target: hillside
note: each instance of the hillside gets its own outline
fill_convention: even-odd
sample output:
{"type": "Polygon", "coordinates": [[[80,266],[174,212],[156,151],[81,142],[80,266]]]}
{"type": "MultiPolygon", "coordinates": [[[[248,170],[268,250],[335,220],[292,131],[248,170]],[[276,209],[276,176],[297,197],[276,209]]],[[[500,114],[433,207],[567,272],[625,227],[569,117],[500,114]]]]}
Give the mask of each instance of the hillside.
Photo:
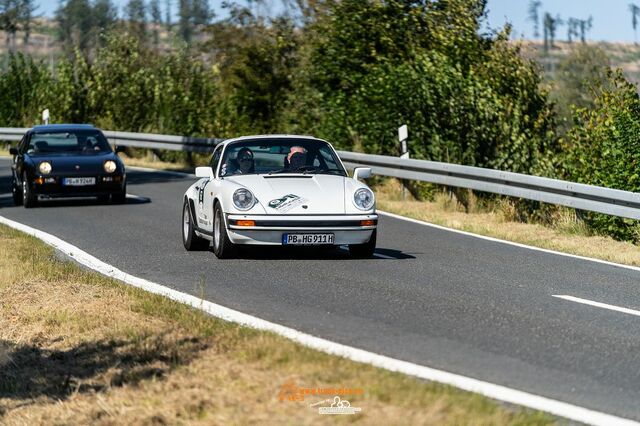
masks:
{"type": "MultiPolygon", "coordinates": [[[[622,69],[629,80],[637,84],[640,83],[640,45],[632,43],[612,42],[588,42],[589,45],[601,48],[608,56],[611,62],[612,67],[622,69]]],[[[567,56],[573,47],[579,44],[562,41],[555,42],[555,47],[546,55],[543,49],[543,43],[540,41],[525,41],[525,51],[532,57],[541,63],[544,67],[548,75],[552,75],[557,65],[563,58],[567,56]]]]}

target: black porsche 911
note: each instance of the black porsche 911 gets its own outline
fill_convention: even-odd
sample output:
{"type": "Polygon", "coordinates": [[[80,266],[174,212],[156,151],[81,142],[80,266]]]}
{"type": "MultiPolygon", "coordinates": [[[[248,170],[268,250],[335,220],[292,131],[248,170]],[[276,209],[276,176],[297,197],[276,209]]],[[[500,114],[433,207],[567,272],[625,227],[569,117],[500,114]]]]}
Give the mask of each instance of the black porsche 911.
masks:
{"type": "Polygon", "coordinates": [[[95,197],[104,202],[111,200],[115,203],[123,203],[126,198],[126,177],[124,165],[108,143],[106,138],[100,130],[90,125],[68,124],[35,126],[25,133],[17,148],[11,148],[10,153],[14,156],[12,186],[13,198],[16,205],[22,204],[26,207],[34,207],[42,198],[95,197]]]}

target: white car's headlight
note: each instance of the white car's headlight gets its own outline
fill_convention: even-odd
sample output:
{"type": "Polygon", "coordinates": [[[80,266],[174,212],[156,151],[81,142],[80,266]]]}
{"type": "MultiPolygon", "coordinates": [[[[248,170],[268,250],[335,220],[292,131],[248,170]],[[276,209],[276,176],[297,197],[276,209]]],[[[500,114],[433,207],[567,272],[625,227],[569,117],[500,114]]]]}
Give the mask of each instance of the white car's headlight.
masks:
{"type": "Polygon", "coordinates": [[[111,160],[108,160],[104,162],[104,169],[106,173],[112,173],[116,171],[117,166],[115,162],[111,160]]]}
{"type": "Polygon", "coordinates": [[[371,190],[365,188],[361,188],[356,190],[354,194],[354,203],[358,209],[365,210],[369,210],[373,207],[375,200],[374,195],[371,190]]]}
{"type": "Polygon", "coordinates": [[[251,208],[255,203],[255,198],[252,193],[248,190],[244,188],[240,188],[234,192],[233,197],[233,205],[240,210],[247,210],[251,208]]]}
{"type": "Polygon", "coordinates": [[[38,169],[41,174],[46,174],[44,175],[51,173],[52,167],[50,163],[46,161],[44,161],[40,163],[39,162],[38,169]]]}

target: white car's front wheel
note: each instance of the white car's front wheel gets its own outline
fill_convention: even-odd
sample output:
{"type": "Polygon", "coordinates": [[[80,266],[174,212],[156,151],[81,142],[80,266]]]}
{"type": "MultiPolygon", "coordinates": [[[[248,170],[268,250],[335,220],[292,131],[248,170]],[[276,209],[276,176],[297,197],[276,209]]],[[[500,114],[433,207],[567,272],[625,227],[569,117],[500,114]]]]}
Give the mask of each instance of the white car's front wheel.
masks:
{"type": "Polygon", "coordinates": [[[232,257],[235,251],[235,246],[229,239],[224,221],[221,205],[216,203],[214,216],[213,237],[214,254],[221,259],[232,257]]]}
{"type": "Polygon", "coordinates": [[[183,207],[182,224],[182,233],[184,248],[189,251],[204,250],[208,248],[210,244],[208,240],[201,238],[195,234],[195,228],[190,214],[188,202],[185,200],[183,207]]]}

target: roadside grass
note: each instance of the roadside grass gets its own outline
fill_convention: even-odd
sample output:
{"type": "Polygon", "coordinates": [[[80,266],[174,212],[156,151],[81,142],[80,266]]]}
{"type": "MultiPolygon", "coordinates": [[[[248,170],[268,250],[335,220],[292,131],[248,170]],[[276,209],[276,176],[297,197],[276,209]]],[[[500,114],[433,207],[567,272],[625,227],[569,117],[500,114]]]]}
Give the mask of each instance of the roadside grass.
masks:
{"type": "MultiPolygon", "coordinates": [[[[194,167],[189,165],[185,162],[172,162],[162,161],[155,157],[151,151],[147,151],[143,157],[129,157],[124,153],[120,153],[119,156],[122,159],[126,166],[141,167],[163,170],[178,171],[188,173],[194,173],[194,167]]],[[[198,162],[198,165],[207,165],[205,164],[200,164],[201,160],[198,156],[194,159],[198,162]]]]}
{"type": "Polygon", "coordinates": [[[542,248],[629,265],[640,266],[640,247],[628,242],[617,241],[609,237],[592,234],[571,209],[559,209],[548,225],[521,222],[517,220],[514,205],[507,200],[485,204],[473,202],[469,212],[453,197],[443,192],[436,193],[434,201],[415,201],[407,191],[406,199],[402,200],[402,189],[399,181],[395,179],[387,179],[373,188],[376,193],[377,209],[451,228],[542,248]]]}
{"type": "Polygon", "coordinates": [[[71,262],[60,260],[53,250],[40,241],[0,225],[0,423],[5,425],[44,424],[330,424],[338,423],[439,425],[444,424],[503,425],[509,424],[528,425],[550,424],[557,420],[546,414],[499,403],[479,395],[357,363],[309,349],[274,334],[246,328],[211,317],[196,310],[160,296],[151,294],[83,269],[71,262]],[[352,416],[323,416],[308,405],[334,396],[307,395],[304,401],[279,401],[279,392],[288,382],[306,388],[342,387],[363,389],[365,394],[346,397],[353,407],[362,407],[362,412],[352,416]]]}

